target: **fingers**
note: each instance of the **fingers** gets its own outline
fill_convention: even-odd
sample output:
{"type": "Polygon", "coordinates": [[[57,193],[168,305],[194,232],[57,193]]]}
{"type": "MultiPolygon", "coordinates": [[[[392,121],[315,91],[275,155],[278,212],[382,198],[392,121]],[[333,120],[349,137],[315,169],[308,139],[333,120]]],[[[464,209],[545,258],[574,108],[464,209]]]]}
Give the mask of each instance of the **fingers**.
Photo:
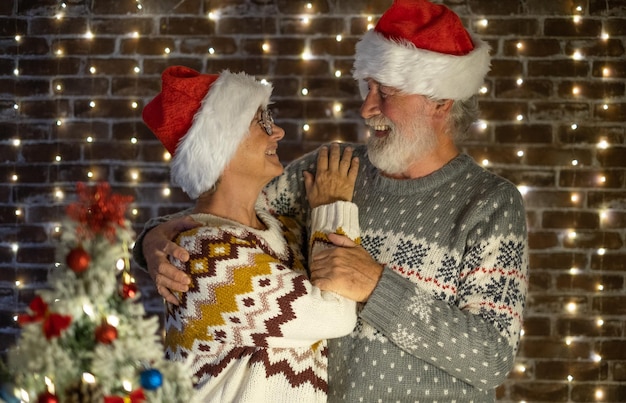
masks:
{"type": "Polygon", "coordinates": [[[188,251],[179,245],[171,241],[168,241],[163,249],[162,249],[165,254],[169,256],[173,256],[183,262],[187,262],[189,258],[189,255],[188,251]]]}
{"type": "Polygon", "coordinates": [[[344,176],[348,175],[351,168],[353,157],[352,159],[353,152],[353,148],[349,146],[347,146],[344,150],[339,163],[339,172],[344,176]]]}
{"type": "Polygon", "coordinates": [[[349,238],[345,236],[333,233],[329,233],[331,234],[328,234],[328,238],[334,245],[342,247],[355,247],[358,245],[349,238]]]}
{"type": "Polygon", "coordinates": [[[328,161],[328,170],[332,172],[337,172],[339,169],[341,153],[340,147],[338,143],[332,143],[330,146],[330,153],[328,161]]]}
{"type": "Polygon", "coordinates": [[[322,146],[319,150],[317,160],[317,170],[328,170],[328,147],[326,146],[322,146]]]}
{"type": "Polygon", "coordinates": [[[171,291],[165,287],[157,286],[157,292],[168,302],[174,305],[178,305],[181,303],[171,291]]]}
{"type": "Polygon", "coordinates": [[[348,178],[350,179],[352,183],[355,183],[358,175],[359,167],[359,161],[358,157],[353,157],[351,160],[350,166],[348,172],[348,178]]]}

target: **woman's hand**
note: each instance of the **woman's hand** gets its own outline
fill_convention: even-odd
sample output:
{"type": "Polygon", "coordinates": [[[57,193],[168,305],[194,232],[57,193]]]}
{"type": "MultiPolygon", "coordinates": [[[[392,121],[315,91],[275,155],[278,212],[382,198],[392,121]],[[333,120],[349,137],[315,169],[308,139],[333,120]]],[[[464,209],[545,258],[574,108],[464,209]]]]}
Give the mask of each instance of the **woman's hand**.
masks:
{"type": "Polygon", "coordinates": [[[330,145],[330,150],[325,146],[321,147],[318,154],[317,165],[317,169],[315,175],[309,172],[303,172],[307,196],[311,209],[321,205],[328,204],[338,201],[352,201],[356,178],[358,173],[359,163],[358,157],[352,157],[353,150],[351,146],[346,147],[342,156],[339,144],[335,143],[330,145]]]}

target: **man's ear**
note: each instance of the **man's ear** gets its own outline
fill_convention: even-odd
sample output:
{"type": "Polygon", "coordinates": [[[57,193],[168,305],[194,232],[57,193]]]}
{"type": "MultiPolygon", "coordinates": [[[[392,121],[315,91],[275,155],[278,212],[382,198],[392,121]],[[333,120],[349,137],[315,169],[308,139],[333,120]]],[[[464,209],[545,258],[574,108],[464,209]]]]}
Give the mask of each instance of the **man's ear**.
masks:
{"type": "Polygon", "coordinates": [[[447,100],[442,100],[437,103],[436,109],[441,112],[449,112],[454,102],[454,101],[449,99],[447,100]]]}

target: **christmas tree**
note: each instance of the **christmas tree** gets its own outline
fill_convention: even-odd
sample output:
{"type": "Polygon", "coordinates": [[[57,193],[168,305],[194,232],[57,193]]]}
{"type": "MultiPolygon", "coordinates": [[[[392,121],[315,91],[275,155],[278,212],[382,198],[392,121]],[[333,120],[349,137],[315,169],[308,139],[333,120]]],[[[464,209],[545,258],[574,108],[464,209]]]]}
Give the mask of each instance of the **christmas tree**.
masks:
{"type": "Polygon", "coordinates": [[[190,402],[194,400],[191,372],[187,365],[165,360],[158,332],[158,317],[146,317],[143,305],[138,301],[139,293],[130,273],[128,248],[134,235],[129,222],[123,217],[132,197],[112,194],[108,183],[100,183],[91,188],[80,182],[77,186],[78,200],[68,207],[57,252],[57,263],[48,276],[49,288],[38,291],[29,306],[28,312],[19,316],[18,321],[22,328],[18,343],[9,351],[8,364],[16,401],[47,403],[58,402],[102,402],[106,403],[147,402],[190,402]]]}

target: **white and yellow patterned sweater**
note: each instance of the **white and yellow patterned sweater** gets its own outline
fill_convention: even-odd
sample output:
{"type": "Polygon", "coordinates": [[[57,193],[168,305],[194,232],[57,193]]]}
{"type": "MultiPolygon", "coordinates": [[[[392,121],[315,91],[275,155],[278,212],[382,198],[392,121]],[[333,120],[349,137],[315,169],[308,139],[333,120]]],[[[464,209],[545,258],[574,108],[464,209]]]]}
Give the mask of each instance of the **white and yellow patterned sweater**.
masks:
{"type": "MultiPolygon", "coordinates": [[[[191,276],[190,291],[179,295],[180,306],[169,306],[165,324],[167,357],[176,360],[192,359],[196,386],[205,402],[324,402],[327,398],[327,347],[325,339],[343,336],[351,332],[356,322],[356,306],[354,302],[328,292],[323,292],[309,282],[300,251],[302,231],[289,219],[277,219],[264,210],[257,210],[257,215],[266,226],[266,230],[257,230],[226,219],[207,214],[192,215],[202,226],[180,234],[176,241],[190,253],[190,260],[185,265],[173,258],[173,263],[191,276]]],[[[324,238],[321,234],[332,232],[344,233],[358,241],[358,210],[353,203],[339,202],[317,208],[312,218],[316,236],[312,241],[314,250],[323,246],[324,238]]]]}

